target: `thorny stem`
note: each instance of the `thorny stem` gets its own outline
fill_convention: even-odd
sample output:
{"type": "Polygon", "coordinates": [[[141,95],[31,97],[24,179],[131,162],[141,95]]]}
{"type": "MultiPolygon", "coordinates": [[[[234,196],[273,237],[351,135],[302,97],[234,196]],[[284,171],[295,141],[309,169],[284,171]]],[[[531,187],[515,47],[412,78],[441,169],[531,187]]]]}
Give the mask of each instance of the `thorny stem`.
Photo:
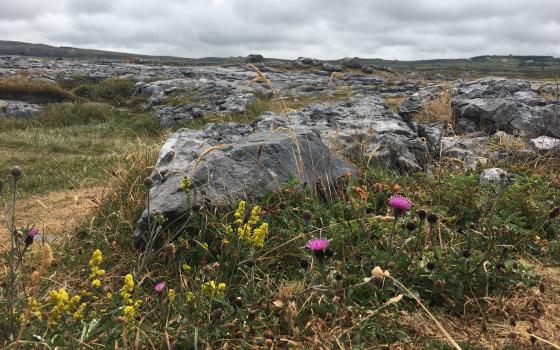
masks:
{"type": "Polygon", "coordinates": [[[8,311],[9,323],[9,327],[11,328],[11,332],[15,334],[14,306],[15,288],[16,290],[15,281],[15,268],[14,264],[16,245],[15,239],[16,229],[16,225],[15,221],[16,215],[16,207],[17,185],[17,177],[13,177],[12,208],[11,216],[11,220],[8,226],[9,231],[11,239],[10,259],[9,263],[10,271],[10,282],[8,287],[9,295],[8,311]]]}

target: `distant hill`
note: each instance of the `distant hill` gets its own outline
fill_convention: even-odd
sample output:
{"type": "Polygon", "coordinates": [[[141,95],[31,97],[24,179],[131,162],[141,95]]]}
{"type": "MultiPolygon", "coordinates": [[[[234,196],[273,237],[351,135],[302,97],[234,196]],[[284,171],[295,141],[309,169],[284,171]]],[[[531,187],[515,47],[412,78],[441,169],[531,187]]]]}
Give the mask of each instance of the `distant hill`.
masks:
{"type": "MultiPolygon", "coordinates": [[[[560,59],[550,56],[528,55],[521,56],[505,55],[483,55],[470,58],[460,59],[440,59],[408,61],[356,58],[363,65],[391,68],[399,72],[415,72],[422,77],[429,77],[439,74],[455,77],[460,77],[466,74],[472,77],[494,75],[498,76],[560,79],[560,59]]],[[[210,57],[197,59],[167,56],[155,56],[69,47],[58,47],[41,44],[33,44],[22,42],[0,40],[0,55],[16,55],[57,58],[70,58],[92,60],[120,60],[141,63],[161,63],[173,65],[219,65],[240,64],[244,62],[244,57],[232,57],[228,58],[210,57]]],[[[265,62],[272,65],[279,64],[283,65],[290,60],[267,58],[265,62]]],[[[330,62],[336,63],[341,60],[334,60],[330,62]]]]}

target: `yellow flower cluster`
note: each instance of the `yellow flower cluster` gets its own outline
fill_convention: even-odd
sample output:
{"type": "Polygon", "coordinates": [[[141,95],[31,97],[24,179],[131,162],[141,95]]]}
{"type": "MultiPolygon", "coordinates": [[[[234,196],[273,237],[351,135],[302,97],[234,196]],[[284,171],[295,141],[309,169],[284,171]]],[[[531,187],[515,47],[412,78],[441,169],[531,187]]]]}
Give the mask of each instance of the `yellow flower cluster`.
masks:
{"type": "Polygon", "coordinates": [[[98,248],[93,253],[91,258],[89,262],[90,270],[91,268],[91,273],[89,277],[91,280],[91,286],[94,288],[98,288],[101,286],[101,282],[99,278],[105,274],[105,270],[101,269],[100,266],[102,262],[103,258],[102,253],[98,248]]]}
{"type": "MultiPolygon", "coordinates": [[[[250,217],[244,225],[243,222],[243,218],[246,208],[246,201],[240,201],[238,208],[234,214],[236,218],[235,224],[238,225],[237,234],[241,239],[248,241],[254,246],[258,248],[262,247],[269,231],[269,227],[267,223],[263,223],[258,227],[254,227],[259,221],[263,213],[261,207],[257,205],[252,208],[250,217]]],[[[226,234],[230,232],[231,228],[226,227],[226,234]]]]}
{"type": "Polygon", "coordinates": [[[120,295],[125,305],[123,309],[123,313],[125,320],[131,322],[135,320],[137,314],[137,310],[142,306],[142,300],[138,300],[134,301],[132,298],[132,294],[134,290],[135,285],[133,276],[131,274],[127,274],[124,279],[124,285],[120,291],[120,295]]]}
{"type": "Polygon", "coordinates": [[[39,303],[36,298],[32,297],[29,297],[28,300],[28,305],[33,315],[40,318],[41,317],[41,313],[40,309],[41,307],[39,303]]]}
{"type": "Polygon", "coordinates": [[[226,288],[226,284],[224,283],[220,283],[218,284],[214,281],[209,281],[202,284],[202,290],[203,294],[207,296],[208,298],[212,298],[216,296],[221,296],[225,290],[226,288]]]}
{"type": "Polygon", "coordinates": [[[243,222],[243,218],[245,214],[246,208],[246,202],[242,200],[241,200],[235,213],[234,212],[235,219],[236,217],[235,224],[237,225],[241,225],[243,222]]]}
{"type": "Polygon", "coordinates": [[[77,308],[79,304],[81,299],[79,295],[76,295],[70,298],[69,294],[67,292],[63,287],[58,290],[52,290],[49,295],[52,308],[50,312],[50,318],[53,322],[59,319],[61,315],[65,314],[67,312],[72,312],[77,308]]]}
{"type": "Polygon", "coordinates": [[[182,266],[183,272],[188,273],[190,272],[192,268],[191,267],[188,263],[184,263],[182,266]]]}
{"type": "Polygon", "coordinates": [[[188,193],[190,190],[191,184],[191,180],[189,177],[185,176],[182,180],[180,187],[184,192],[188,193]]]}

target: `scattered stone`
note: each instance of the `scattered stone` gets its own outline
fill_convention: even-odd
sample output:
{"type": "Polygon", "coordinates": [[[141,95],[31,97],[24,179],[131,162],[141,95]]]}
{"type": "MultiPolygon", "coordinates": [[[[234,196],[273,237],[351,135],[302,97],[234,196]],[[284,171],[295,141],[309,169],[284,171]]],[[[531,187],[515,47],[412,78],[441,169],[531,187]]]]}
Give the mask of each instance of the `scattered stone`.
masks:
{"type": "Polygon", "coordinates": [[[480,177],[480,181],[488,183],[489,182],[500,182],[505,180],[508,176],[508,172],[500,168],[491,168],[487,169],[484,169],[481,174],[480,177]]]}
{"type": "Polygon", "coordinates": [[[21,118],[32,118],[38,116],[43,110],[42,106],[22,101],[4,100],[0,100],[0,117],[21,118]]]}
{"type": "Polygon", "coordinates": [[[323,63],[322,66],[325,71],[330,72],[339,72],[343,71],[343,67],[342,66],[330,63],[323,63]]]}
{"type": "Polygon", "coordinates": [[[245,62],[250,63],[257,63],[264,62],[265,60],[265,58],[260,54],[251,54],[246,57],[245,62]]]}
{"type": "Polygon", "coordinates": [[[560,150],[560,139],[546,136],[540,136],[540,137],[529,140],[531,145],[535,151],[548,151],[556,149],[560,150]]]}

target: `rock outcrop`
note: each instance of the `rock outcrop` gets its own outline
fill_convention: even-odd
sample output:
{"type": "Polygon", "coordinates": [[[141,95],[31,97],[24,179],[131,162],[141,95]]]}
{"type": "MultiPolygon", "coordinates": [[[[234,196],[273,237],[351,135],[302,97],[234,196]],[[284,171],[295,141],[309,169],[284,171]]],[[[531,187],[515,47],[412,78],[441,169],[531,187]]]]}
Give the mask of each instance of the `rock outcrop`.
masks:
{"type": "Polygon", "coordinates": [[[22,101],[6,100],[0,100],[0,117],[23,118],[30,118],[34,117],[38,115],[42,112],[42,106],[22,101]]]}

